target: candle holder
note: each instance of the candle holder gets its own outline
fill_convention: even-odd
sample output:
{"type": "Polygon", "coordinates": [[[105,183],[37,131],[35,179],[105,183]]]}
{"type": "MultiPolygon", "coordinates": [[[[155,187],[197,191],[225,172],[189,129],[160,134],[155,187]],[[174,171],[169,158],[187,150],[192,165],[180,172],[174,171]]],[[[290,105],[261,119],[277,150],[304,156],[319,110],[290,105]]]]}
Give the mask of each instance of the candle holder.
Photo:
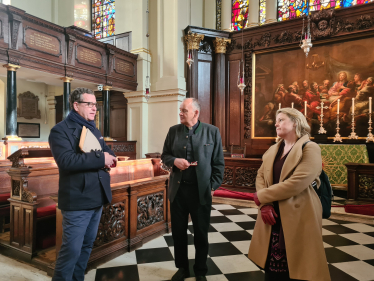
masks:
{"type": "Polygon", "coordinates": [[[320,109],[321,109],[320,120],[320,128],[318,132],[318,134],[325,134],[328,132],[324,129],[323,124],[323,118],[324,114],[323,111],[324,109],[328,109],[328,106],[323,107],[324,103],[322,100],[321,104],[322,105],[315,108],[320,109]]]}
{"type": "Polygon", "coordinates": [[[352,123],[351,121],[352,130],[351,134],[347,137],[350,139],[358,139],[358,137],[355,132],[355,114],[356,116],[355,112],[352,112],[352,123]]]}
{"type": "Polygon", "coordinates": [[[368,130],[369,132],[367,136],[366,140],[367,144],[369,142],[374,142],[374,137],[371,131],[372,131],[372,119],[371,117],[372,113],[369,113],[369,123],[368,121],[369,126],[368,130]]]}
{"type": "Polygon", "coordinates": [[[340,141],[338,142],[342,142],[342,139],[340,134],[339,133],[340,129],[339,124],[340,126],[339,115],[338,113],[337,116],[337,124],[336,122],[337,126],[336,129],[337,133],[335,135],[333,142],[340,141]]]}

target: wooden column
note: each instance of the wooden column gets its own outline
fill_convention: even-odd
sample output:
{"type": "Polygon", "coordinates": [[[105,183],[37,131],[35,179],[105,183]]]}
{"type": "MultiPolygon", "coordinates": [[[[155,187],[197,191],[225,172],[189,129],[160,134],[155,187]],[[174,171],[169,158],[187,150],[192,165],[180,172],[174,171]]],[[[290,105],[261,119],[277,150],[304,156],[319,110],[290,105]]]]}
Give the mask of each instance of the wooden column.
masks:
{"type": "Polygon", "coordinates": [[[7,68],[7,87],[6,110],[6,135],[5,140],[22,140],[17,135],[17,100],[16,77],[16,72],[21,66],[11,64],[7,64],[2,66],[7,68]]]}
{"type": "Polygon", "coordinates": [[[69,97],[71,93],[71,82],[73,79],[69,77],[62,77],[61,80],[63,80],[64,84],[63,101],[63,120],[66,118],[70,111],[69,98],[69,97]]]}
{"type": "Polygon", "coordinates": [[[103,98],[104,118],[104,140],[107,141],[113,141],[113,140],[110,136],[110,89],[113,87],[109,86],[104,86],[103,89],[102,94],[103,98]]]}
{"type": "Polygon", "coordinates": [[[226,62],[226,58],[225,56],[227,44],[231,42],[231,39],[219,38],[214,39],[215,57],[215,69],[213,101],[213,124],[219,128],[221,135],[223,148],[226,149],[226,132],[225,128],[226,124],[226,114],[225,91],[226,87],[225,83],[226,79],[226,68],[225,66],[226,62]]]}
{"type": "Polygon", "coordinates": [[[192,58],[193,60],[192,64],[187,70],[187,97],[192,98],[198,98],[198,52],[201,40],[205,39],[204,38],[204,35],[193,33],[189,31],[187,35],[186,34],[184,38],[186,42],[187,52],[187,56],[188,58],[188,53],[191,49],[192,54],[192,58]]]}

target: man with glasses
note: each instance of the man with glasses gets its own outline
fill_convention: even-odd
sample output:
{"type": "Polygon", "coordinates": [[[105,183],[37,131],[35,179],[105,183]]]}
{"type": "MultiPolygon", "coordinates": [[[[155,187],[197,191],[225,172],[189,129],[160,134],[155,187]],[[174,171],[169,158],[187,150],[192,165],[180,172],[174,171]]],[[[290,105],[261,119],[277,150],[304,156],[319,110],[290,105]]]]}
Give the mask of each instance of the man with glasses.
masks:
{"type": "Polygon", "coordinates": [[[54,126],[51,131],[49,138],[49,142],[52,153],[59,169],[59,179],[58,206],[61,211],[63,218],[62,224],[63,230],[62,245],[57,258],[53,279],[55,281],[66,280],[83,281],[86,267],[97,233],[103,205],[111,202],[112,198],[110,183],[110,175],[107,170],[116,162],[115,155],[105,143],[100,132],[96,127],[94,120],[97,109],[96,99],[92,90],[85,88],[76,88],[69,97],[71,110],[66,119],[54,126]],[[80,137],[83,126],[90,130],[97,137],[103,151],[92,151],[88,153],[81,152],[79,146],[80,137]]]}

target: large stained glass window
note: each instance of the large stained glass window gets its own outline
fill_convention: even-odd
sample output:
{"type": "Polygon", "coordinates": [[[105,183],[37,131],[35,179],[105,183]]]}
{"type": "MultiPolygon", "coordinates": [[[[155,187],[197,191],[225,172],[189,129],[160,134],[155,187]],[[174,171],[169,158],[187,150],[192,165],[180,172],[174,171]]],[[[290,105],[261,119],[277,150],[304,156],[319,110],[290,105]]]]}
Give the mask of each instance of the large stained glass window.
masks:
{"type": "Polygon", "coordinates": [[[96,39],[99,39],[114,35],[115,33],[115,0],[92,0],[92,30],[96,39]]]}
{"type": "Polygon", "coordinates": [[[90,15],[89,17],[90,9],[90,1],[88,0],[74,0],[74,25],[84,29],[87,30],[91,30],[89,29],[90,23],[90,15]]]}
{"type": "MultiPolygon", "coordinates": [[[[244,29],[246,25],[248,20],[248,4],[249,0],[232,0],[232,29],[235,30],[239,30],[244,29]]],[[[253,1],[255,0],[250,0],[253,1]]]]}
{"type": "Polygon", "coordinates": [[[266,0],[260,0],[260,4],[259,19],[259,24],[261,25],[265,23],[266,19],[266,0]]]}
{"type": "Polygon", "coordinates": [[[366,4],[374,1],[374,0],[278,0],[278,21],[281,21],[295,18],[303,15],[307,15],[311,11],[316,11],[324,9],[333,8],[337,9],[340,8],[350,7],[355,5],[366,4]]]}

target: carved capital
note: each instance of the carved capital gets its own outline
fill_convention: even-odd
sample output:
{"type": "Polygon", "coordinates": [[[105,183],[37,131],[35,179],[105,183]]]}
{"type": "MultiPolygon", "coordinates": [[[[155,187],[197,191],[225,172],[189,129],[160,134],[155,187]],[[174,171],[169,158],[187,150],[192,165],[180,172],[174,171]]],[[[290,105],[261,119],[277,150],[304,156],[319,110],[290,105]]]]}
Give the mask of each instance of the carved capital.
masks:
{"type": "Polygon", "coordinates": [[[17,71],[18,68],[19,70],[20,66],[18,65],[10,64],[6,64],[2,66],[6,68],[7,68],[8,71],[17,71]]]}
{"type": "Polygon", "coordinates": [[[112,88],[112,86],[105,85],[104,87],[103,85],[103,91],[110,91],[112,88]]]}
{"type": "Polygon", "coordinates": [[[220,38],[216,37],[214,41],[215,53],[226,53],[226,49],[228,44],[231,43],[231,39],[220,38]]]}
{"type": "Polygon", "coordinates": [[[62,80],[63,82],[72,83],[70,82],[74,80],[74,79],[69,77],[61,77],[60,80],[62,80]]]}
{"type": "Polygon", "coordinates": [[[204,35],[195,33],[192,33],[190,30],[187,35],[184,36],[185,42],[186,40],[187,50],[198,50],[200,45],[201,39],[202,41],[204,39],[204,35]]]}

